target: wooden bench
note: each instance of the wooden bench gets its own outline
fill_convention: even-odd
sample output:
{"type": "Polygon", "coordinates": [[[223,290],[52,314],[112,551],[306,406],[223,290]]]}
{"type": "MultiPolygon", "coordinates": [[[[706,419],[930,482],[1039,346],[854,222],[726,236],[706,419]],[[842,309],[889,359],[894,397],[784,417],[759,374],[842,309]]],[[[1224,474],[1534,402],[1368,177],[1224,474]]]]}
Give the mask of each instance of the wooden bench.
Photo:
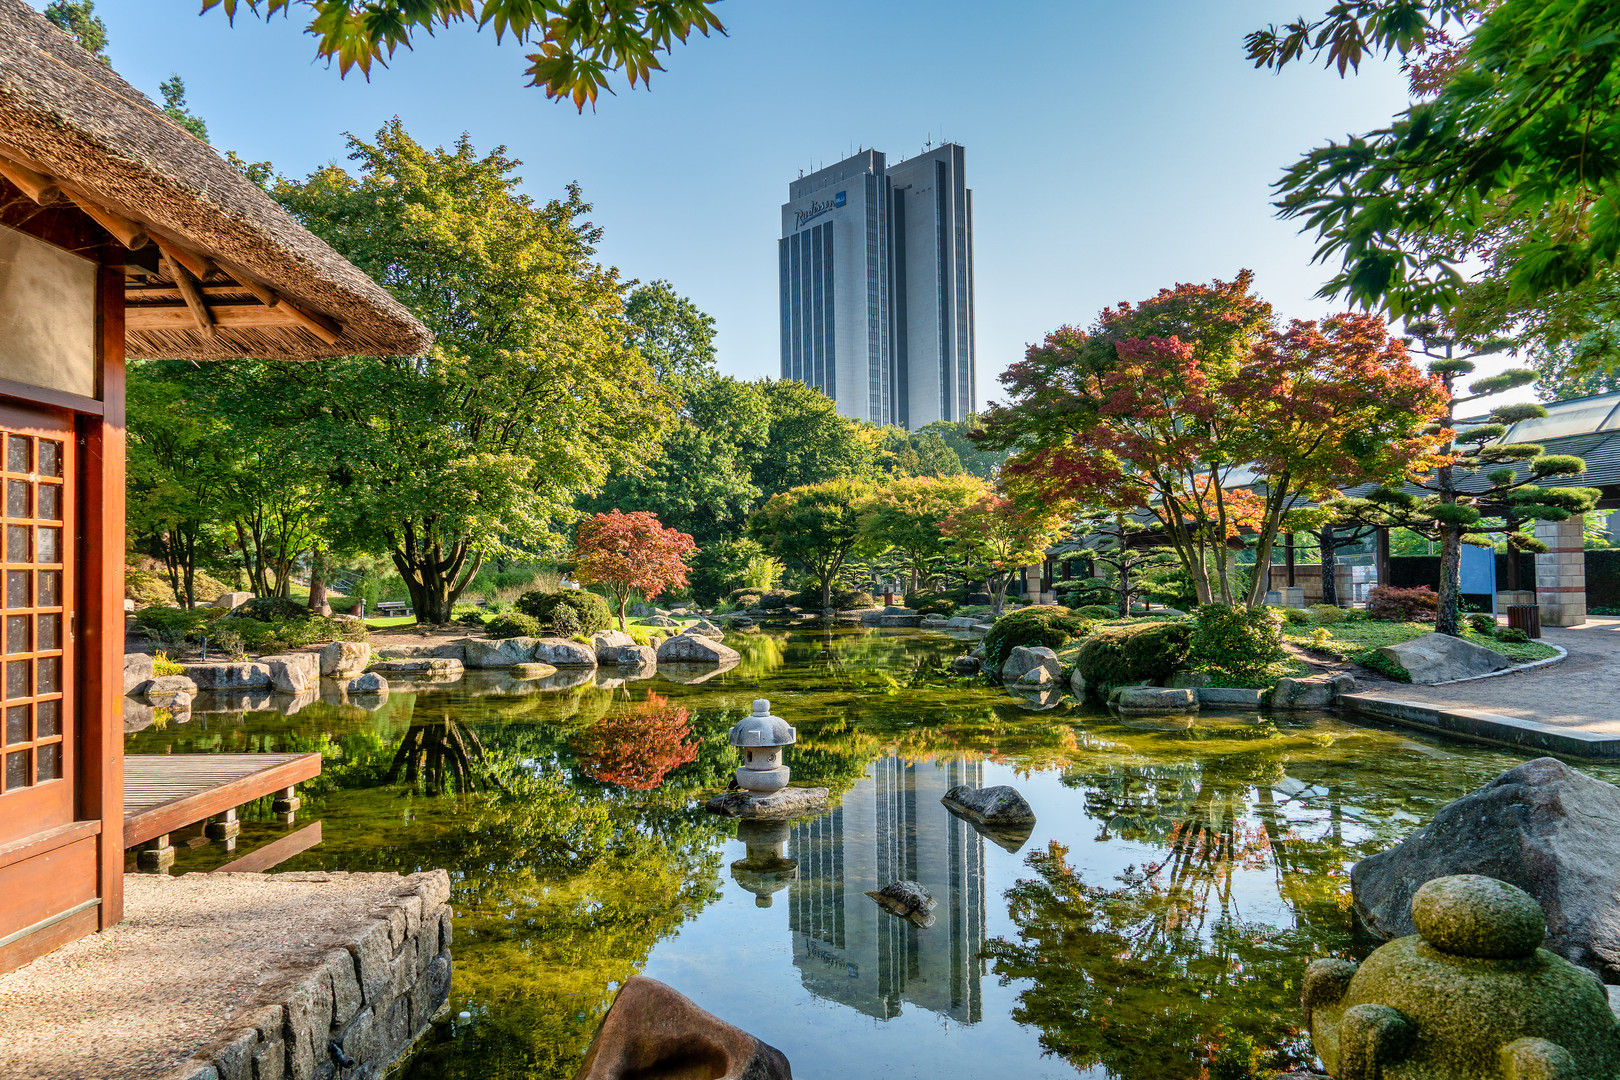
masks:
{"type": "Polygon", "coordinates": [[[323,759],[319,753],[291,754],[224,754],[126,755],[124,759],[124,848],[143,847],[137,858],[141,869],[164,870],[174,862],[174,848],[169,842],[169,833],[211,818],[204,832],[209,838],[225,841],[227,850],[233,850],[240,831],[236,808],[267,795],[279,795],[273,809],[290,825],[299,805],[295,786],[320,774],[323,759]]]}

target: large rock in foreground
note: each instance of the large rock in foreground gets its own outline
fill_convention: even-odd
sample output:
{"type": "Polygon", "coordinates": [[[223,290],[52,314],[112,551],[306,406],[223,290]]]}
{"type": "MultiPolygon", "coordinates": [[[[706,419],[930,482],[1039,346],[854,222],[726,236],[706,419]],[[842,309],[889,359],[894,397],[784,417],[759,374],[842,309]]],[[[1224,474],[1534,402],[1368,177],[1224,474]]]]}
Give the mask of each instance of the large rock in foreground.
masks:
{"type": "Polygon", "coordinates": [[[1271,704],[1273,708],[1284,709],[1326,708],[1336,703],[1343,693],[1352,693],[1357,689],[1354,677],[1343,673],[1302,678],[1280,678],[1273,689],[1271,704]]]}
{"type": "Polygon", "coordinates": [[[634,638],[625,631],[608,629],[595,632],[591,636],[592,646],[596,652],[598,664],[608,664],[617,662],[618,649],[636,646],[634,638]]]}
{"type": "Polygon", "coordinates": [[[1004,684],[1009,685],[1017,682],[1035,668],[1044,668],[1054,682],[1061,678],[1061,663],[1054,651],[1043,646],[1027,647],[1019,646],[1012,649],[1002,667],[1001,676],[1004,684]]]}
{"type": "Polygon", "coordinates": [[[684,633],[666,640],[657,651],[657,662],[717,664],[740,661],[740,654],[721,643],[699,635],[684,633]]]}
{"type": "Polygon", "coordinates": [[[259,663],[269,670],[272,687],[278,691],[295,695],[318,691],[322,656],[314,652],[299,652],[260,657],[259,663]]]}
{"type": "Polygon", "coordinates": [[[322,676],[344,680],[351,679],[364,671],[370,662],[372,650],[370,643],[339,640],[325,645],[320,652],[320,672],[322,676]]]}
{"type": "Polygon", "coordinates": [[[651,1077],[722,1077],[731,1080],[791,1080],[790,1066],[782,1052],[709,1013],[667,985],[643,976],[633,976],[625,982],[602,1022],[575,1080],[640,1080],[651,1077]]]}
{"type": "Polygon", "coordinates": [[[1514,662],[1502,654],[1456,637],[1437,633],[1431,633],[1415,639],[1379,649],[1379,655],[1396,663],[1408,672],[1414,684],[1427,685],[1483,675],[1513,666],[1514,662]]]}
{"type": "Polygon", "coordinates": [[[262,664],[247,662],[227,662],[223,663],[199,663],[183,665],[184,673],[202,690],[227,690],[267,688],[271,685],[270,670],[262,664]]]}
{"type": "Polygon", "coordinates": [[[150,654],[140,653],[125,653],[124,660],[123,693],[127,695],[134,693],[143,685],[154,678],[154,659],[150,654]]]}
{"type": "Polygon", "coordinates": [[[1484,875],[1517,886],[1535,897],[1547,919],[1548,950],[1598,972],[1607,983],[1620,983],[1620,827],[1620,787],[1589,777],[1553,758],[1541,758],[1513,768],[1488,784],[1441,809],[1430,824],[1394,848],[1356,863],[1352,873],[1354,905],[1364,924],[1386,940],[1416,932],[1411,910],[1413,894],[1429,880],[1460,874],[1484,875]]]}

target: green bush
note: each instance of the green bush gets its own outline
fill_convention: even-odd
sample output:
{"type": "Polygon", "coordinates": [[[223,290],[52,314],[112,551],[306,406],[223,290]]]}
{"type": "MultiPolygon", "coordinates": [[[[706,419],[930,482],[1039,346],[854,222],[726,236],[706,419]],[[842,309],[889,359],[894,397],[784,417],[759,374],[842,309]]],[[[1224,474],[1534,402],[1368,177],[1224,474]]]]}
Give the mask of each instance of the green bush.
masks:
{"type": "Polygon", "coordinates": [[[605,600],[597,594],[581,589],[561,589],[552,591],[536,590],[522,594],[515,602],[517,612],[531,617],[541,624],[549,623],[557,635],[566,637],[576,633],[590,634],[607,628],[612,624],[613,616],[605,600]]]}
{"type": "Polygon", "coordinates": [[[1346,613],[1335,605],[1323,603],[1310,605],[1309,611],[1314,621],[1321,625],[1331,625],[1344,619],[1346,613]]]}
{"type": "Polygon", "coordinates": [[[1521,628],[1513,627],[1504,627],[1495,632],[1497,639],[1505,643],[1516,643],[1520,644],[1527,643],[1531,640],[1527,632],[1521,628]]]}
{"type": "Polygon", "coordinates": [[[133,601],[138,609],[154,605],[171,606],[176,604],[176,597],[166,578],[156,573],[145,571],[128,571],[125,575],[125,597],[133,601]]]}
{"type": "Polygon", "coordinates": [[[1292,608],[1282,608],[1280,613],[1284,621],[1290,625],[1305,625],[1311,621],[1310,613],[1304,609],[1292,608]]]}
{"type": "Polygon", "coordinates": [[[958,601],[952,598],[949,594],[930,591],[917,591],[905,594],[903,600],[904,606],[914,609],[919,615],[951,615],[958,605],[958,601]]]}
{"type": "Polygon", "coordinates": [[[459,624],[475,628],[482,628],[485,624],[485,619],[479,611],[471,610],[462,613],[456,617],[454,621],[459,624]]]}
{"type": "Polygon", "coordinates": [[[257,597],[246,602],[231,612],[232,617],[252,619],[262,622],[311,618],[311,613],[307,604],[285,597],[257,597]]]}
{"type": "Polygon", "coordinates": [[[328,594],[328,604],[334,614],[353,614],[360,598],[356,596],[336,596],[328,594]]]}
{"type": "Polygon", "coordinates": [[[265,620],[232,616],[216,621],[204,632],[211,644],[234,654],[238,647],[260,654],[269,654],[336,640],[365,640],[368,635],[365,626],[359,622],[310,615],[306,612],[302,618],[265,620]]]}
{"type": "Polygon", "coordinates": [[[160,651],[153,656],[153,663],[154,675],[159,677],[185,674],[183,665],[169,657],[166,652],[160,651]]]}
{"type": "Polygon", "coordinates": [[[1175,672],[1186,668],[1195,624],[1192,618],[1177,618],[1098,628],[1088,636],[1079,651],[1076,667],[1090,692],[1105,698],[1112,688],[1143,683],[1162,685],[1175,672]]]}
{"type": "Polygon", "coordinates": [[[156,639],[170,645],[178,645],[187,641],[200,641],[203,634],[211,624],[223,618],[226,614],[223,609],[210,607],[187,609],[172,607],[155,606],[146,608],[137,613],[134,623],[156,639]]]}
{"type": "Polygon", "coordinates": [[[1411,679],[1410,673],[1396,661],[1372,650],[1355,658],[1359,664],[1393,681],[1409,683],[1411,679]]]}
{"type": "Polygon", "coordinates": [[[518,637],[540,637],[540,624],[534,616],[521,612],[513,612],[495,616],[483,626],[489,638],[502,639],[518,637]]]}
{"type": "Polygon", "coordinates": [[[998,673],[1013,649],[1017,647],[1043,646],[1055,650],[1077,637],[1085,636],[1091,625],[1069,609],[1056,605],[1040,605],[1026,608],[1004,615],[996,621],[983,641],[986,670],[998,673]]]}
{"type": "MultiPolygon", "coordinates": [[[[1250,680],[1265,675],[1269,666],[1285,655],[1282,644],[1282,627],[1285,616],[1270,607],[1251,608],[1210,602],[1201,606],[1193,617],[1193,628],[1189,643],[1188,661],[1195,669],[1237,680],[1250,680]]],[[[1288,609],[1303,614],[1299,609],[1288,609]]]]}
{"type": "MultiPolygon", "coordinates": [[[[794,594],[785,589],[771,589],[763,591],[760,595],[759,606],[767,610],[776,610],[789,606],[794,594]]],[[[819,593],[815,604],[819,606],[819,593]]]]}
{"type": "Polygon", "coordinates": [[[1093,620],[1106,620],[1118,618],[1118,608],[1103,604],[1087,604],[1076,609],[1075,614],[1082,618],[1093,620]]]}
{"type": "Polygon", "coordinates": [[[1496,634],[1497,626],[1495,616],[1488,614],[1474,614],[1467,617],[1467,621],[1470,627],[1475,633],[1488,636],[1496,634]]]}

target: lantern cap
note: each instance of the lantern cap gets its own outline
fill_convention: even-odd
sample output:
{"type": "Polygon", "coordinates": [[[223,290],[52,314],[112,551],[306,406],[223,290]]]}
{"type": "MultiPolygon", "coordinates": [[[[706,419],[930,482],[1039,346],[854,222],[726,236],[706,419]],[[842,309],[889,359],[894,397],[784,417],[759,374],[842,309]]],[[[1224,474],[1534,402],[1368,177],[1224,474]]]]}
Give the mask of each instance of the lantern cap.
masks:
{"type": "Polygon", "coordinates": [[[770,704],[767,699],[756,699],[753,703],[753,714],[733,725],[728,734],[729,745],[741,747],[781,746],[791,745],[796,742],[796,730],[782,719],[769,714],[770,704]]]}

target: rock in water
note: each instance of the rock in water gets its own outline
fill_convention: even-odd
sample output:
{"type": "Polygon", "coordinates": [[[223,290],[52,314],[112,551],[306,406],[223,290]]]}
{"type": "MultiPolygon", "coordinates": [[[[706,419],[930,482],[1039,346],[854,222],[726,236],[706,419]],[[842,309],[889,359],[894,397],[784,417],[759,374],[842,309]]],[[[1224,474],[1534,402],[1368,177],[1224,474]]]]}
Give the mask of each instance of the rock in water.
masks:
{"type": "Polygon", "coordinates": [[[1041,646],[1029,647],[1019,646],[1012,649],[1002,667],[1001,676],[1004,684],[1010,685],[1016,682],[1033,669],[1039,667],[1045,668],[1053,680],[1061,679],[1061,663],[1056,655],[1051,649],[1041,646]]]}
{"type": "Polygon", "coordinates": [[[575,1080],[642,1080],[654,1077],[722,1077],[731,1080],[791,1080],[791,1069],[785,1056],[778,1050],[704,1010],[666,984],[641,976],[633,976],[624,984],[602,1022],[575,1080]]]}
{"type": "Polygon", "coordinates": [[[1512,666],[1515,662],[1502,654],[1459,638],[1437,633],[1431,633],[1415,639],[1378,649],[1379,655],[1398,664],[1408,672],[1414,684],[1427,685],[1486,674],[1512,666]]]}
{"type": "Polygon", "coordinates": [[[952,660],[951,671],[958,676],[970,676],[977,675],[980,670],[980,662],[977,658],[967,655],[961,655],[952,660]]]}
{"type": "Polygon", "coordinates": [[[746,791],[730,790],[709,800],[704,807],[710,812],[729,817],[749,819],[789,819],[814,814],[824,809],[828,798],[828,788],[787,787],[763,796],[751,796],[746,791]]]}
{"type": "Polygon", "coordinates": [[[922,928],[929,928],[935,921],[932,911],[938,904],[919,883],[907,880],[890,883],[877,891],[869,891],[865,893],[886,910],[909,921],[922,928]]]}
{"type": "Polygon", "coordinates": [[[324,646],[320,652],[320,668],[323,676],[341,679],[351,678],[363,672],[370,662],[372,650],[369,642],[335,641],[324,646]]]}
{"type": "Polygon", "coordinates": [[[664,642],[657,651],[658,663],[693,663],[720,664],[740,660],[740,655],[725,645],[705,637],[684,632],[664,642]]]}
{"type": "Polygon", "coordinates": [[[1283,709],[1326,708],[1336,703],[1340,695],[1354,692],[1356,688],[1354,677],[1345,673],[1302,678],[1280,678],[1274,688],[1271,700],[1272,708],[1283,709]]]}
{"type": "Polygon", "coordinates": [[[1168,688],[1144,686],[1123,688],[1117,700],[1117,707],[1121,713],[1137,713],[1156,714],[1196,712],[1199,708],[1196,690],[1185,688],[1168,688]]]}
{"type": "Polygon", "coordinates": [[[700,619],[699,621],[687,628],[684,632],[688,634],[693,634],[705,637],[715,641],[723,640],[724,632],[720,627],[705,619],[700,619]]]}
{"type": "Polygon", "coordinates": [[[1037,818],[1028,802],[1015,788],[1006,785],[978,788],[967,785],[958,785],[949,789],[941,801],[949,808],[988,824],[1033,823],[1037,818]]]}
{"type": "Polygon", "coordinates": [[[1418,929],[1413,919],[1412,897],[1429,880],[1460,874],[1484,875],[1521,888],[1537,900],[1547,920],[1548,950],[1599,973],[1606,983],[1620,983],[1620,914],[1615,911],[1620,882],[1620,787],[1594,779],[1550,757],[1516,766],[1488,784],[1441,809],[1430,824],[1390,850],[1359,861],[1351,871],[1355,909],[1366,926],[1385,940],[1410,935],[1418,929]]]}

